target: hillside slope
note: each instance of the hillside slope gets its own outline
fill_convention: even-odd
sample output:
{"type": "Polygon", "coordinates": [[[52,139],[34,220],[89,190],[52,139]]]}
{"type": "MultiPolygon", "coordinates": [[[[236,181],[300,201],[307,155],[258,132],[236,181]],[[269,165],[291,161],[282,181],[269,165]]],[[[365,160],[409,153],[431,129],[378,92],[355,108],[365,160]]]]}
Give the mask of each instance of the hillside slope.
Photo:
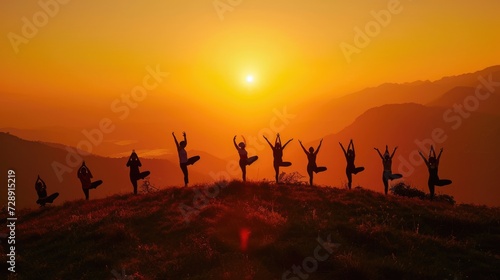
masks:
{"type": "MultiPolygon", "coordinates": [[[[54,202],[58,204],[67,200],[79,199],[84,196],[81,188],[81,184],[77,177],[76,173],[82,159],[86,161],[87,165],[91,170],[95,180],[103,180],[103,184],[97,189],[90,192],[91,199],[100,198],[119,193],[127,193],[133,190],[129,177],[129,170],[126,166],[127,158],[109,158],[91,155],[79,158],[71,157],[71,162],[78,161],[71,166],[66,160],[69,154],[64,146],[24,140],[13,135],[0,132],[0,153],[4,159],[0,161],[0,174],[7,174],[7,170],[12,169],[16,172],[16,191],[17,199],[16,204],[17,208],[32,207],[38,207],[35,203],[37,196],[34,186],[38,174],[46,181],[48,193],[60,192],[60,197],[54,202]],[[54,162],[66,165],[68,169],[61,175],[62,181],[59,180],[53,167],[54,162]]],[[[151,182],[159,187],[183,184],[182,173],[178,165],[164,159],[148,159],[141,157],[142,166],[141,170],[149,170],[151,174],[151,182]]],[[[210,176],[191,170],[190,175],[191,182],[205,182],[210,180],[210,176]]],[[[7,199],[4,194],[0,198],[1,205],[6,204],[7,199]]]]}
{"type": "MultiPolygon", "coordinates": [[[[496,115],[479,112],[471,112],[469,117],[460,120],[461,124],[454,129],[455,122],[446,122],[443,115],[447,108],[425,106],[417,104],[392,104],[370,109],[357,118],[355,122],[337,134],[324,136],[323,145],[317,159],[317,165],[328,167],[328,171],[315,175],[315,183],[339,186],[346,182],[345,168],[346,164],[344,156],[338,142],[347,145],[352,138],[356,146],[356,165],[365,167],[365,171],[354,176],[353,183],[374,190],[382,191],[382,163],[374,148],[384,149],[386,143],[392,150],[395,146],[399,147],[393,161],[393,171],[406,175],[402,179],[422,190],[428,192],[427,182],[428,172],[422,160],[418,155],[417,150],[427,151],[432,142],[439,148],[444,148],[439,170],[440,177],[454,180],[452,185],[437,189],[437,191],[452,195],[460,202],[500,206],[498,184],[495,176],[500,170],[498,142],[500,141],[500,118],[496,115]],[[431,140],[435,129],[440,129],[444,136],[437,137],[439,141],[431,140]]],[[[293,161],[292,167],[282,169],[286,172],[298,171],[306,176],[307,159],[297,143],[293,143],[285,152],[284,158],[293,161]]],[[[320,139],[304,145],[317,147],[320,139]]]]}
{"type": "MultiPolygon", "coordinates": [[[[294,266],[301,266],[299,273],[313,279],[498,279],[500,275],[500,209],[466,205],[452,206],[447,204],[388,196],[362,189],[346,190],[300,186],[278,186],[266,184],[231,182],[185,189],[174,188],[147,195],[117,195],[100,200],[67,202],[63,205],[18,213],[17,240],[17,278],[11,275],[8,279],[112,279],[112,270],[123,271],[137,279],[300,279],[291,272],[282,276],[294,266]],[[179,206],[193,214],[183,215],[179,206]],[[189,207],[199,207],[200,211],[190,212],[189,207]],[[201,196],[208,190],[211,199],[201,196]]],[[[1,254],[1,270],[6,269],[5,255],[1,254]]]]}

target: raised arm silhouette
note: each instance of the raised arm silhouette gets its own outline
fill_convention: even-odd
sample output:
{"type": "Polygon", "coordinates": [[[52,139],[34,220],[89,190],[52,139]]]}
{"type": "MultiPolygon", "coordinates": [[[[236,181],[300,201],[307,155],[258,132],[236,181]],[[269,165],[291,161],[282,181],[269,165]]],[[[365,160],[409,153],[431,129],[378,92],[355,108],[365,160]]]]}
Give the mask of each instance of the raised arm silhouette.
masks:
{"type": "Polygon", "coordinates": [[[53,202],[59,195],[59,193],[54,193],[49,196],[47,196],[47,192],[46,187],[47,189],[45,182],[41,179],[39,174],[35,183],[35,189],[37,193],[39,199],[35,202],[41,206],[42,207],[46,205],[45,204],[49,203],[53,203],[53,202]]]}
{"type": "Polygon", "coordinates": [[[246,149],[245,150],[246,145],[246,141],[244,137],[243,138],[243,142],[238,143],[237,145],[236,140],[237,136],[234,136],[233,141],[233,143],[235,147],[238,152],[240,158],[239,163],[239,165],[242,171],[242,178],[243,182],[246,182],[246,166],[251,164],[255,162],[258,158],[258,156],[253,156],[249,158],[246,149]]]}
{"type": "Polygon", "coordinates": [[[183,173],[184,177],[184,186],[187,187],[189,182],[188,173],[188,165],[192,165],[197,162],[200,158],[200,156],[194,156],[190,158],[188,158],[185,148],[187,145],[187,139],[186,134],[187,133],[183,132],[183,136],[184,140],[179,143],[173,131],[172,134],[177,148],[178,154],[179,155],[180,167],[183,173]]]}
{"type": "Polygon", "coordinates": [[[308,159],[307,172],[309,176],[309,180],[311,187],[313,184],[313,177],[314,173],[317,173],[322,172],[327,170],[327,167],[318,167],[316,163],[317,154],[318,154],[322,144],[323,140],[324,139],[321,139],[319,144],[315,151],[313,147],[309,147],[309,150],[306,150],[301,141],[299,140],[300,145],[306,155],[308,159]]]}
{"type": "Polygon", "coordinates": [[[440,160],[443,150],[443,148],[440,149],[440,153],[437,157],[433,146],[432,145],[430,150],[428,159],[427,160],[420,150],[419,153],[421,157],[422,157],[428,169],[429,174],[428,185],[429,190],[430,194],[430,198],[433,199],[435,191],[435,186],[444,186],[448,185],[452,183],[452,181],[447,179],[440,179],[438,175],[438,169],[440,160]]]}
{"type": "Polygon", "coordinates": [[[285,162],[282,160],[283,154],[283,150],[293,139],[293,138],[287,141],[282,147],[279,132],[276,137],[276,138],[274,146],[270,143],[267,137],[263,136],[271,148],[273,152],[273,157],[274,159],[273,164],[275,172],[275,177],[276,183],[279,183],[279,168],[282,167],[287,167],[292,165],[291,162],[285,162]]]}
{"type": "Polygon", "coordinates": [[[348,181],[348,188],[351,189],[352,181],[352,174],[356,174],[360,172],[364,171],[365,167],[356,167],[354,162],[355,160],[355,150],[353,140],[351,139],[349,143],[347,151],[345,149],[341,142],[339,142],[339,144],[342,149],[347,162],[346,169],[346,173],[348,181]]]}
{"type": "Polygon", "coordinates": [[[90,181],[93,177],[91,172],[89,168],[86,165],[84,160],[81,165],[77,172],[77,175],[80,180],[82,185],[82,189],[85,195],[86,200],[89,200],[89,191],[90,189],[94,189],[101,185],[103,181],[102,180],[98,180],[93,182],[90,181]]]}
{"type": "Polygon", "coordinates": [[[389,181],[389,180],[393,180],[397,179],[402,178],[402,174],[393,174],[392,171],[392,160],[398,147],[395,147],[392,153],[393,154],[389,154],[388,146],[386,144],[386,148],[383,156],[382,154],[381,154],[378,148],[374,148],[377,152],[382,160],[383,168],[383,173],[382,178],[384,185],[384,191],[387,196],[388,191],[389,181]]]}
{"type": "Polygon", "coordinates": [[[135,151],[136,150],[133,150],[127,162],[126,166],[130,168],[130,172],[129,174],[131,182],[133,186],[134,193],[136,196],[137,192],[137,181],[145,178],[150,175],[150,171],[148,171],[140,172],[140,168],[142,165],[139,158],[135,151]]]}

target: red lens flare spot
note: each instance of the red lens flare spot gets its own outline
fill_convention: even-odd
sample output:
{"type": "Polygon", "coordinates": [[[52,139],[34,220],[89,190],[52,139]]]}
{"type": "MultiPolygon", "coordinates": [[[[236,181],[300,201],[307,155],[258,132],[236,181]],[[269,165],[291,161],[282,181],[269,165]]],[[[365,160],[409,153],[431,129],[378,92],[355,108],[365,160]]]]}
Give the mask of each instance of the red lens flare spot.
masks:
{"type": "Polygon", "coordinates": [[[248,240],[251,233],[251,231],[250,230],[246,228],[242,228],[241,230],[240,228],[240,247],[242,251],[246,251],[248,246],[248,240]]]}

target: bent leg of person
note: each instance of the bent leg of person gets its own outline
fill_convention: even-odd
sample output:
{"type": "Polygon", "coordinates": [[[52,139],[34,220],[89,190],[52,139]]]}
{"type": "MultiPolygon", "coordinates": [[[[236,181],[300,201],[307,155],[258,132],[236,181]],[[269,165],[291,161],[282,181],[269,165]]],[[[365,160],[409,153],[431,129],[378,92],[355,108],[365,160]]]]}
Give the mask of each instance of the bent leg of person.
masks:
{"type": "Polygon", "coordinates": [[[389,177],[390,181],[391,180],[399,179],[403,177],[401,174],[393,174],[391,173],[389,177]]]}
{"type": "Polygon", "coordinates": [[[138,177],[138,179],[143,179],[150,175],[150,171],[143,171],[145,172],[141,172],[138,177]]]}
{"type": "Polygon", "coordinates": [[[247,165],[250,165],[255,162],[258,158],[258,156],[251,156],[253,157],[249,157],[247,160],[247,165]]]}
{"type": "Polygon", "coordinates": [[[292,165],[292,163],[290,162],[283,162],[279,163],[279,166],[284,167],[288,167],[292,165]]]}
{"type": "Polygon", "coordinates": [[[91,183],[90,189],[94,189],[96,188],[104,182],[101,180],[97,180],[99,181],[95,181],[91,183]]]}
{"type": "Polygon", "coordinates": [[[436,183],[435,181],[435,185],[437,186],[441,186],[439,187],[449,185],[453,182],[451,180],[445,179],[440,179],[439,181],[438,179],[436,183]]]}
{"type": "Polygon", "coordinates": [[[353,171],[354,174],[356,174],[365,170],[365,168],[363,167],[356,167],[353,171]]]}
{"type": "Polygon", "coordinates": [[[192,165],[198,161],[199,159],[200,161],[200,156],[194,156],[190,158],[189,158],[187,162],[185,163],[188,165],[192,165]]]}
{"type": "Polygon", "coordinates": [[[318,173],[323,172],[327,170],[327,167],[316,167],[314,170],[315,173],[318,173]]]}

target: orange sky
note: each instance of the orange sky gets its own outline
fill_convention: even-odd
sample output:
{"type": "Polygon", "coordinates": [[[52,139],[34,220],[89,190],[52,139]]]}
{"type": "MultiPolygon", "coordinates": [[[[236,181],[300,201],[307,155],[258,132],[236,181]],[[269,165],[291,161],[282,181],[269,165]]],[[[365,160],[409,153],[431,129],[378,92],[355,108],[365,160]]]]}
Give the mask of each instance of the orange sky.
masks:
{"type": "MultiPolygon", "coordinates": [[[[34,128],[41,126],[61,126],[92,127],[105,116],[117,120],[118,114],[111,109],[111,104],[123,94],[129,94],[134,87],[140,85],[147,74],[146,66],[157,67],[170,74],[119,124],[147,124],[166,133],[175,130],[197,131],[201,136],[215,129],[229,135],[249,133],[268,125],[273,108],[310,108],[313,103],[386,82],[405,82],[422,79],[437,79],[443,76],[474,71],[500,63],[500,37],[495,33],[500,25],[500,2],[495,0],[471,1],[358,1],[284,1],[242,0],[240,4],[221,14],[214,9],[213,1],[127,1],[119,0],[97,1],[72,1],[54,6],[55,0],[40,0],[53,10],[47,21],[20,44],[19,37],[23,36],[23,19],[43,21],[42,8],[37,1],[1,1],[0,33],[4,35],[0,43],[1,70],[0,89],[3,103],[8,107],[0,112],[0,127],[34,128]],[[375,19],[371,11],[387,10],[389,6],[397,7],[391,18],[358,53],[351,55],[349,63],[340,46],[343,42],[354,46],[355,28],[363,29],[375,19]],[[253,84],[245,83],[245,76],[254,75],[253,84]]],[[[218,3],[228,3],[232,1],[222,0],[218,3]]]]}

